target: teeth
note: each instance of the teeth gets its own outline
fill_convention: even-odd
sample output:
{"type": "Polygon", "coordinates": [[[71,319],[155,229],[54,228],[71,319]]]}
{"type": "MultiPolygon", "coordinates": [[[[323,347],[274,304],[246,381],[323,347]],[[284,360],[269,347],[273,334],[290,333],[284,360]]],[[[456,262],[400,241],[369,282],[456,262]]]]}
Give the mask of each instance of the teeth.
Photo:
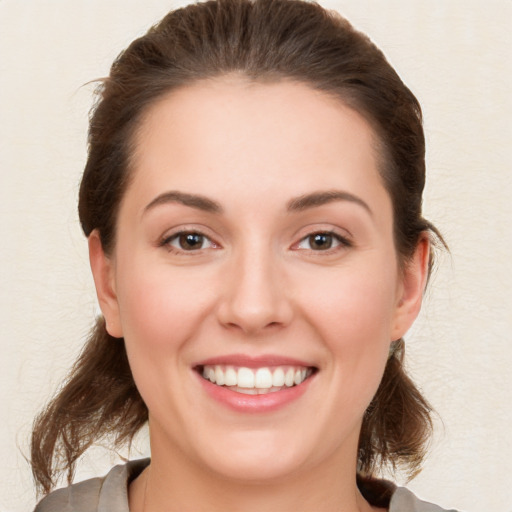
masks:
{"type": "Polygon", "coordinates": [[[223,383],[227,386],[236,386],[237,384],[237,374],[235,370],[231,367],[228,367],[224,373],[225,377],[225,382],[223,383]]]}
{"type": "Polygon", "coordinates": [[[292,367],[288,366],[272,367],[263,367],[256,369],[241,367],[236,368],[231,366],[217,365],[205,365],[202,374],[204,378],[220,386],[225,386],[229,387],[235,391],[246,394],[263,394],[269,392],[279,391],[284,387],[290,387],[301,384],[305,380],[311,375],[312,370],[304,367],[292,367]]]}
{"type": "Polygon", "coordinates": [[[220,368],[221,367],[216,367],[215,370],[215,383],[218,385],[224,385],[225,380],[224,373],[220,368]]]}
{"type": "Polygon", "coordinates": [[[267,368],[261,368],[257,370],[255,378],[255,387],[257,388],[264,389],[272,387],[273,381],[271,371],[267,368]]]}
{"type": "Polygon", "coordinates": [[[284,372],[282,368],[279,368],[275,369],[273,374],[272,377],[272,385],[276,387],[281,387],[284,385],[285,381],[285,376],[284,372]]]}
{"type": "Polygon", "coordinates": [[[254,388],[248,388],[238,387],[237,390],[237,392],[244,394],[252,395],[256,395],[258,394],[258,390],[254,388]]]}
{"type": "Polygon", "coordinates": [[[238,387],[245,388],[254,388],[255,380],[255,375],[253,371],[248,368],[242,367],[238,369],[237,377],[238,379],[237,383],[238,387]]]}
{"type": "Polygon", "coordinates": [[[293,386],[294,382],[294,376],[295,372],[294,372],[293,368],[289,368],[286,373],[285,376],[285,384],[288,388],[289,387],[293,386]]]}

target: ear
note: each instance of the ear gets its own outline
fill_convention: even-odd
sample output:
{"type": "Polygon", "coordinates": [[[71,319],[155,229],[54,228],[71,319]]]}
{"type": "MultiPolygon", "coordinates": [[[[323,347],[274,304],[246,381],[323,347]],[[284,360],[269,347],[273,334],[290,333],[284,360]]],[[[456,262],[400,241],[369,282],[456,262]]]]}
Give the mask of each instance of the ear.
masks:
{"type": "Polygon", "coordinates": [[[98,231],[94,230],[89,236],[88,240],[89,254],[89,258],[99,304],[102,312],[105,319],[107,331],[112,337],[121,338],[123,335],[120,319],[119,308],[115,287],[115,280],[114,263],[112,259],[105,254],[98,231]]]}
{"type": "Polygon", "coordinates": [[[426,285],[428,277],[428,271],[430,255],[430,242],[427,234],[425,233],[420,240],[411,259],[406,262],[399,277],[400,281],[398,289],[397,302],[391,341],[397,340],[404,336],[407,331],[412,325],[419,313],[421,307],[423,295],[426,285]]]}

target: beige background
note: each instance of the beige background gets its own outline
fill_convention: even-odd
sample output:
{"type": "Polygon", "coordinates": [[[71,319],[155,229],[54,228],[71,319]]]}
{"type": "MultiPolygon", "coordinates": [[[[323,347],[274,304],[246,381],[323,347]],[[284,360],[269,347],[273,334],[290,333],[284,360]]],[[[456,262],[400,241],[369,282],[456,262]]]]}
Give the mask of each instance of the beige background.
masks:
{"type": "MultiPolygon", "coordinates": [[[[419,98],[424,108],[428,150],[429,179],[425,202],[426,215],[444,232],[453,254],[442,257],[421,317],[408,337],[410,370],[442,418],[424,471],[409,486],[422,497],[471,512],[512,512],[512,480],[509,467],[512,456],[511,426],[512,420],[512,262],[512,161],[511,38],[512,0],[333,0],[325,5],[339,9],[360,29],[369,33],[419,98]]],[[[115,54],[176,3],[160,0],[0,0],[0,354],[0,482],[0,511],[20,512],[30,510],[36,501],[25,457],[32,416],[56,386],[81,346],[96,310],[86,251],[75,212],[78,183],[85,157],[86,120],[93,87],[83,83],[106,74],[115,54]]],[[[98,447],[83,460],[78,477],[105,473],[117,456],[98,447]]],[[[148,450],[143,438],[135,457],[148,450]]]]}

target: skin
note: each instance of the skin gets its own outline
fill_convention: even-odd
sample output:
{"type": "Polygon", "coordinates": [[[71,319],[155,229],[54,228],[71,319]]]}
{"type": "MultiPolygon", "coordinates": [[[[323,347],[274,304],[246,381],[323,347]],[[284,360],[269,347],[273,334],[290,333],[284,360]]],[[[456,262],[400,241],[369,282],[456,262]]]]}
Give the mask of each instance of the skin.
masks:
{"type": "Polygon", "coordinates": [[[418,314],[426,276],[429,243],[423,238],[409,263],[401,271],[393,240],[392,204],[379,174],[374,133],[363,118],[340,102],[298,83],[255,84],[238,77],[224,77],[177,90],[150,106],[137,132],[132,179],[120,206],[114,253],[105,255],[96,231],[89,237],[90,257],[99,300],[111,336],[124,337],[134,378],[148,409],[153,463],[130,487],[130,509],[151,511],[278,510],[354,511],[373,510],[358,492],[355,481],[358,437],[363,415],[380,382],[391,342],[403,336],[418,314]],[[198,361],[227,354],[278,355],[300,359],[318,370],[304,395],[271,413],[249,414],[228,409],[206,394],[192,366],[198,361]],[[169,191],[197,195],[215,202],[223,212],[206,211],[193,204],[156,198],[169,191]],[[346,194],[318,205],[297,208],[297,199],[309,194],[336,190],[346,194]],[[199,248],[183,248],[175,236],[180,231],[203,233],[199,248]],[[333,232],[332,246],[325,251],[312,244],[311,234],[333,232]]]}

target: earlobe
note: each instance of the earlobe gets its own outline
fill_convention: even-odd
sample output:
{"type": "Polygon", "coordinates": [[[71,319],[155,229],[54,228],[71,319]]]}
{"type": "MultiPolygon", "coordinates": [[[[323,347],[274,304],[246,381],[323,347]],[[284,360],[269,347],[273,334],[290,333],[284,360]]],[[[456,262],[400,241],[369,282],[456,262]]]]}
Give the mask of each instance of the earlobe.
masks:
{"type": "Polygon", "coordinates": [[[90,264],[94,280],[98,301],[106,323],[108,333],[114,337],[120,338],[123,336],[120,318],[118,301],[115,289],[114,266],[112,259],[105,254],[98,231],[94,230],[89,236],[88,241],[90,264]]]}
{"type": "Polygon", "coordinates": [[[397,303],[391,341],[397,340],[404,336],[418,315],[421,308],[422,300],[428,277],[428,273],[430,254],[430,242],[427,234],[425,233],[420,240],[411,259],[406,264],[405,268],[402,270],[400,292],[397,298],[397,303]]]}

